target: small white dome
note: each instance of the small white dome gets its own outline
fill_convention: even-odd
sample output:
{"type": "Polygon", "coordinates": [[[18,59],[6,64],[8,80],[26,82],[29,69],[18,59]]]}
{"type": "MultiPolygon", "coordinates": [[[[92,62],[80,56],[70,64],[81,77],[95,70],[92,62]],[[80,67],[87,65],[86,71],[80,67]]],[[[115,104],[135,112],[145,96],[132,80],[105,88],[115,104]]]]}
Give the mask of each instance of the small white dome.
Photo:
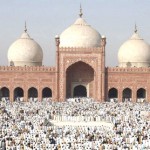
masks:
{"type": "Polygon", "coordinates": [[[136,31],[129,40],[128,40],[123,44],[122,45],[119,50],[118,55],[119,66],[122,67],[149,67],[150,65],[150,48],[149,44],[145,42],[142,38],[140,38],[137,32],[138,31],[136,31]]]}
{"type": "Polygon", "coordinates": [[[81,47],[100,47],[101,35],[94,29],[89,25],[86,22],[83,18],[78,18],[75,22],[74,24],[69,27],[63,32],[62,33],[60,36],[60,47],[78,47],[76,48],[81,47]]]}
{"type": "Polygon", "coordinates": [[[43,53],[42,49],[39,44],[32,39],[30,37],[26,31],[21,35],[21,38],[20,38],[13,43],[9,48],[8,53],[8,60],[10,65],[19,66],[41,66],[42,64],[43,57],[43,53]]]}

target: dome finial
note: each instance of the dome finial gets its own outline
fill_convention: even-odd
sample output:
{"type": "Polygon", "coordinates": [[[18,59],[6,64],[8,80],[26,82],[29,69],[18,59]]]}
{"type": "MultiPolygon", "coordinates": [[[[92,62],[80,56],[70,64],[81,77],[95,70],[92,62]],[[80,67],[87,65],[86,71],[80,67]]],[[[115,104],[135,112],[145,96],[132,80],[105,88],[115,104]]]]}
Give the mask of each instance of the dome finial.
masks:
{"type": "Polygon", "coordinates": [[[137,26],[135,22],[135,28],[134,32],[137,33],[137,26]]]}
{"type": "Polygon", "coordinates": [[[27,32],[26,20],[25,22],[25,27],[24,31],[27,32]]]}
{"type": "Polygon", "coordinates": [[[80,3],[80,12],[79,15],[81,19],[83,15],[82,11],[82,7],[80,3]]]}

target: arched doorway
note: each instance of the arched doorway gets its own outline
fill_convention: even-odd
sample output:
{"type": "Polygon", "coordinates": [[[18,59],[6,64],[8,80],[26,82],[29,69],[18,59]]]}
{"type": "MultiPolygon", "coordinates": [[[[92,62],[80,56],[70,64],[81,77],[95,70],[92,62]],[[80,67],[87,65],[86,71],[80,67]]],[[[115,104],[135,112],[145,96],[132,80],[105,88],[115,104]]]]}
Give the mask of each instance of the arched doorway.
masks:
{"type": "Polygon", "coordinates": [[[29,87],[28,94],[28,98],[32,100],[36,100],[38,96],[38,92],[36,88],[32,87],[30,89],[29,87]]]}
{"type": "Polygon", "coordinates": [[[143,88],[141,88],[137,90],[137,102],[144,102],[146,99],[146,90],[143,88]]]}
{"type": "Polygon", "coordinates": [[[19,87],[18,87],[14,89],[14,100],[21,101],[23,101],[24,93],[23,89],[19,87]]]}
{"type": "Polygon", "coordinates": [[[73,97],[87,97],[87,91],[86,87],[82,85],[79,85],[75,87],[73,93],[73,97]]]}
{"type": "MultiPolygon", "coordinates": [[[[68,67],[66,71],[66,96],[67,98],[74,97],[74,88],[79,85],[84,85],[84,86],[86,90],[86,94],[84,94],[88,97],[94,97],[95,92],[94,87],[94,69],[89,65],[81,61],[80,61],[78,62],[77,62],[68,67]]],[[[78,87],[77,89],[81,88],[82,87],[78,87]]],[[[76,96],[76,91],[75,94],[76,96]]]]}
{"type": "Polygon", "coordinates": [[[9,100],[10,94],[10,92],[8,88],[6,87],[2,87],[0,91],[1,91],[1,99],[4,99],[9,100]]]}
{"type": "Polygon", "coordinates": [[[126,101],[131,101],[132,95],[132,90],[129,88],[125,88],[123,91],[123,102],[126,101]]]}
{"type": "Polygon", "coordinates": [[[42,98],[51,98],[52,96],[52,90],[50,88],[46,87],[42,90],[42,98]]]}
{"type": "Polygon", "coordinates": [[[114,102],[112,101],[117,101],[118,99],[118,90],[115,88],[111,88],[108,93],[108,95],[109,101],[114,102]]]}

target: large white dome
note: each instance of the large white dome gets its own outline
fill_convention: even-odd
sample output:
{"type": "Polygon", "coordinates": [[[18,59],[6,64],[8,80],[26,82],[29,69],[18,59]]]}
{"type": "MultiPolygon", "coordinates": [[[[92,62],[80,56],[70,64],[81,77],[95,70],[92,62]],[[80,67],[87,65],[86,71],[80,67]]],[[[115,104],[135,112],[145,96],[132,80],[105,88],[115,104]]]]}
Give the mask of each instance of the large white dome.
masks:
{"type": "Polygon", "coordinates": [[[8,53],[8,60],[10,65],[19,66],[41,66],[42,64],[43,57],[43,53],[42,49],[39,44],[32,39],[30,37],[27,32],[26,30],[21,36],[21,38],[20,38],[13,43],[9,48],[8,53]]]}
{"type": "Polygon", "coordinates": [[[122,67],[149,67],[150,65],[150,47],[148,43],[147,43],[141,38],[140,37],[137,32],[138,31],[136,31],[129,40],[128,40],[121,46],[119,50],[118,55],[119,66],[122,67]]]}
{"type": "Polygon", "coordinates": [[[77,19],[74,24],[69,27],[63,32],[62,33],[60,36],[60,47],[78,47],[76,48],[81,47],[100,47],[101,35],[94,29],[89,25],[88,25],[84,19],[80,17],[80,18],[77,19]]]}

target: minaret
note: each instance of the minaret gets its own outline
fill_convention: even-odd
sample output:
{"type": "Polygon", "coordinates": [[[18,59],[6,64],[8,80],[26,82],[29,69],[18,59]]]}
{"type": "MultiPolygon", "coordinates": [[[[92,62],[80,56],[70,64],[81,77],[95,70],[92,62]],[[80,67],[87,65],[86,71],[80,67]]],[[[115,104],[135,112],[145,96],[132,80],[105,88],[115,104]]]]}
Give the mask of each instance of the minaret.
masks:
{"type": "Polygon", "coordinates": [[[55,37],[56,47],[56,67],[57,65],[56,70],[57,70],[56,77],[57,81],[56,79],[56,85],[57,93],[56,100],[59,101],[60,99],[60,98],[59,91],[60,93],[59,88],[59,83],[60,85],[59,76],[60,74],[59,73],[60,67],[59,62],[60,64],[59,59],[60,59],[59,54],[59,50],[60,38],[57,34],[55,37]]]}

